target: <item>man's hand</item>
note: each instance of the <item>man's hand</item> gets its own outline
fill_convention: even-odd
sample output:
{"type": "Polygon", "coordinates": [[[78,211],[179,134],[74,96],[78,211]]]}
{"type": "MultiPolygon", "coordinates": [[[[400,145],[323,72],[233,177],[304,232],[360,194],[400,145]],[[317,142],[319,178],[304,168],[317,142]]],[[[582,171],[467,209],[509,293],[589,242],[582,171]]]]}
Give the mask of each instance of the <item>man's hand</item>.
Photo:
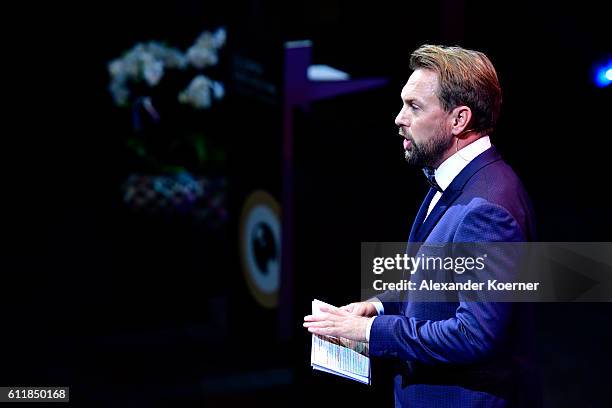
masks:
{"type": "Polygon", "coordinates": [[[340,309],[348,312],[353,315],[358,316],[371,317],[375,316],[379,313],[373,303],[367,301],[365,302],[359,302],[351,303],[347,305],[340,307],[340,309]]]}
{"type": "MultiPolygon", "coordinates": [[[[326,306],[321,306],[321,314],[315,315],[309,315],[304,317],[304,327],[308,328],[308,331],[315,334],[330,336],[343,337],[353,340],[360,341],[366,341],[365,332],[369,318],[356,315],[340,308],[330,308],[326,306]]],[[[371,307],[375,310],[374,306],[371,307]]]]}

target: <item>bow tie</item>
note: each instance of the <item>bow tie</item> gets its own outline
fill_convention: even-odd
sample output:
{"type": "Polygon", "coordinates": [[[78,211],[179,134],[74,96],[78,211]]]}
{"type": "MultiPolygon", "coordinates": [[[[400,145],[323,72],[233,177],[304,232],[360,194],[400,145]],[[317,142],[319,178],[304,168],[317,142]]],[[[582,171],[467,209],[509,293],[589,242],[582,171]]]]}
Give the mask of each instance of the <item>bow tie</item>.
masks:
{"type": "Polygon", "coordinates": [[[423,170],[424,173],[427,178],[428,183],[432,188],[441,193],[443,193],[442,189],[438,184],[435,179],[435,171],[433,168],[429,167],[424,167],[423,170]]]}

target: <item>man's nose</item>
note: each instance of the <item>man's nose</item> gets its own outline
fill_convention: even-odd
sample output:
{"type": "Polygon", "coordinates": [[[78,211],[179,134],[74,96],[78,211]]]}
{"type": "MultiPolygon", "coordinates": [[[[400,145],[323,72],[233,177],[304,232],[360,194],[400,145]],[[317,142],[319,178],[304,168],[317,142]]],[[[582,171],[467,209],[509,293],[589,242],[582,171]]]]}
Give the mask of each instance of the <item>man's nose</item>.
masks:
{"type": "Polygon", "coordinates": [[[408,126],[408,124],[404,114],[404,109],[402,109],[398,114],[395,119],[395,122],[396,126],[400,127],[404,126],[408,126]]]}

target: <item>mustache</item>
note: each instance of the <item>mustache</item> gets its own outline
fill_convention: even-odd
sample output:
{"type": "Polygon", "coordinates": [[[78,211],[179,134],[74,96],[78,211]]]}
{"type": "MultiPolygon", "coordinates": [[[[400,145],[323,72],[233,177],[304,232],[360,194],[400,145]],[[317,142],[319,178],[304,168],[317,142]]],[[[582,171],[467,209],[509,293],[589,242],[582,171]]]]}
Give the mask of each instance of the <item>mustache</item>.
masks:
{"type": "Polygon", "coordinates": [[[412,141],[410,142],[414,142],[414,140],[412,136],[407,134],[404,130],[400,128],[399,131],[399,135],[406,139],[412,141]]]}

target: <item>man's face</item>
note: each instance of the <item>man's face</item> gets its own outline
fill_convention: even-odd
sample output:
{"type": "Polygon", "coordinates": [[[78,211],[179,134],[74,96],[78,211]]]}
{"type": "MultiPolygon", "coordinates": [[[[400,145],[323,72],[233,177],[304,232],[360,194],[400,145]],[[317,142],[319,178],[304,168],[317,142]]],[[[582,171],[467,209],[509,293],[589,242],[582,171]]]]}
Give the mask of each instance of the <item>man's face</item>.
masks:
{"type": "Polygon", "coordinates": [[[399,133],[404,139],[405,159],[411,164],[422,167],[427,166],[436,168],[449,156],[453,141],[450,123],[450,114],[444,110],[436,94],[438,87],[438,78],[434,71],[422,69],[417,69],[412,74],[403,88],[401,94],[403,105],[402,109],[395,119],[395,123],[399,128],[399,133]]]}

